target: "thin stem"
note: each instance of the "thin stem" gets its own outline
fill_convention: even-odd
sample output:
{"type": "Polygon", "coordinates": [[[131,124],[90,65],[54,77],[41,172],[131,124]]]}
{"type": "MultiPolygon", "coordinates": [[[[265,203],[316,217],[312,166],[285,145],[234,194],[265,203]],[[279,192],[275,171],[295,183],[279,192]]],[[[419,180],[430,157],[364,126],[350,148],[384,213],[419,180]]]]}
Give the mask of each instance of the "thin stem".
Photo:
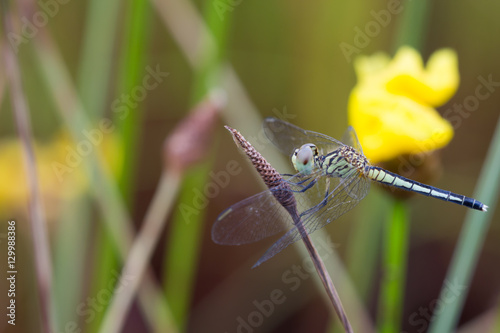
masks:
{"type": "MultiPolygon", "coordinates": [[[[47,30],[40,30],[39,37],[33,42],[37,56],[37,64],[61,115],[68,127],[75,142],[83,141],[82,133],[84,129],[92,128],[90,121],[86,115],[85,109],[78,97],[68,71],[54,42],[47,30]]],[[[129,251],[134,235],[131,218],[127,211],[121,198],[117,187],[113,180],[107,177],[102,167],[102,163],[98,155],[94,153],[87,156],[82,162],[86,167],[88,176],[91,182],[90,188],[95,201],[104,217],[104,221],[113,240],[114,245],[121,260],[125,260],[129,251]]],[[[169,312],[169,307],[157,282],[153,277],[152,272],[148,271],[144,284],[141,288],[140,299],[141,308],[149,323],[154,323],[160,327],[168,324],[168,318],[162,318],[165,324],[161,325],[155,322],[158,317],[152,318],[160,309],[169,312]]]]}
{"type": "Polygon", "coordinates": [[[427,19],[429,15],[429,6],[430,8],[429,0],[425,0],[413,1],[409,0],[404,2],[404,8],[403,15],[399,24],[397,36],[396,36],[394,45],[395,49],[394,52],[396,52],[398,48],[404,45],[410,46],[418,50],[421,50],[424,43],[427,30],[427,19]]]}
{"type": "Polygon", "coordinates": [[[88,5],[83,40],[82,53],[77,75],[78,83],[78,90],[82,101],[90,118],[95,119],[100,117],[104,114],[108,89],[113,66],[113,52],[115,36],[118,27],[117,23],[120,12],[120,7],[121,1],[117,0],[109,0],[105,2],[97,0],[92,0],[87,2],[88,5]]]}
{"type": "MultiPolygon", "coordinates": [[[[200,251],[204,228],[206,227],[204,221],[204,209],[197,210],[197,214],[191,213],[185,213],[182,209],[178,209],[171,219],[171,226],[168,240],[165,245],[165,256],[163,284],[166,296],[170,303],[173,317],[179,329],[183,331],[188,323],[191,300],[194,290],[193,284],[196,282],[196,274],[199,264],[200,251]]],[[[178,197],[178,207],[191,207],[193,200],[193,189],[197,189],[201,191],[207,182],[209,172],[213,169],[213,158],[192,168],[186,172],[178,197]]]]}
{"type": "Polygon", "coordinates": [[[497,123],[496,130],[484,165],[477,186],[474,197],[490,205],[488,212],[484,212],[468,210],[462,230],[453,255],[452,261],[448,270],[440,295],[440,299],[446,299],[439,313],[431,323],[429,332],[433,333],[453,331],[459,319],[471,280],[489,225],[494,214],[494,209],[499,197],[500,173],[498,166],[500,165],[500,117],[497,123]],[[449,300],[448,296],[450,285],[460,291],[453,300],[449,300]]]}
{"type": "MultiPolygon", "coordinates": [[[[150,6],[148,0],[133,0],[128,2],[127,15],[125,22],[123,44],[121,53],[122,59],[119,72],[121,73],[119,81],[119,85],[115,92],[117,96],[125,92],[129,92],[135,87],[141,84],[141,76],[143,72],[146,55],[144,51],[147,47],[151,20],[149,19],[151,14],[150,6]]],[[[121,146],[126,148],[123,149],[123,169],[118,182],[122,195],[129,206],[131,206],[132,187],[134,183],[134,177],[137,161],[138,145],[142,122],[141,103],[137,103],[137,107],[133,108],[128,105],[129,109],[126,117],[119,113],[115,113],[114,120],[117,125],[120,134],[121,146]]]]}
{"type": "Polygon", "coordinates": [[[299,221],[296,225],[300,232],[304,243],[308,252],[313,260],[312,260],[325,289],[332,304],[337,314],[340,319],[345,330],[345,332],[351,333],[353,330],[341,302],[340,298],[334,285],[322,260],[312,242],[309,236],[305,230],[303,224],[299,221]]]}
{"type": "MultiPolygon", "coordinates": [[[[92,122],[102,117],[109,109],[107,101],[111,78],[113,74],[113,62],[115,58],[113,52],[115,45],[118,18],[120,14],[120,0],[109,0],[104,2],[97,0],[89,0],[87,2],[80,55],[76,73],[76,80],[78,93],[81,103],[85,106],[85,111],[92,122]]],[[[98,236],[95,245],[99,255],[95,257],[96,264],[91,278],[87,278],[90,288],[87,292],[96,293],[103,288],[103,282],[112,278],[111,272],[118,268],[118,259],[113,249],[112,238],[106,232],[100,216],[96,224],[97,228],[92,235],[91,230],[92,223],[76,223],[76,227],[82,235],[98,236]]],[[[97,312],[96,317],[88,326],[93,332],[102,320],[102,312],[97,312]]],[[[81,210],[91,211],[91,201],[84,198],[78,202],[81,210]]],[[[81,289],[70,290],[80,297],[81,289]]],[[[76,250],[81,253],[85,251],[85,247],[76,250]]],[[[59,307],[64,307],[64,304],[59,304],[59,307]]]]}
{"type": "MultiPolygon", "coordinates": [[[[142,282],[153,252],[158,241],[161,235],[166,222],[166,217],[175,202],[176,195],[178,191],[181,179],[181,173],[173,171],[163,173],[157,190],[142,224],[142,227],[133,244],[122,272],[122,276],[134,276],[131,281],[123,291],[115,294],[115,296],[112,300],[104,319],[100,332],[107,333],[120,332],[131,304],[142,282]]],[[[168,328],[161,328],[169,332],[173,332],[174,326],[168,328]]]]}
{"type": "MultiPolygon", "coordinates": [[[[172,229],[165,247],[164,284],[167,298],[171,301],[173,314],[179,328],[183,331],[187,324],[194,283],[196,278],[196,269],[199,261],[200,253],[201,238],[205,227],[204,216],[205,209],[199,209],[196,214],[186,213],[180,208],[172,218],[172,229]],[[184,253],[180,257],[179,253],[184,253]]],[[[212,2],[204,2],[204,16],[203,21],[211,33],[202,34],[205,39],[201,39],[199,48],[197,49],[199,66],[193,67],[193,81],[191,91],[191,103],[197,103],[208,96],[220,83],[220,67],[224,58],[231,16],[229,12],[225,20],[220,18],[212,2]]],[[[214,165],[216,159],[212,158],[195,169],[185,173],[183,183],[178,202],[179,207],[191,207],[193,200],[193,189],[197,188],[202,191],[208,180],[208,174],[214,165]]],[[[189,21],[190,26],[194,21],[189,21]]]]}
{"type": "Polygon", "coordinates": [[[397,200],[394,203],[391,219],[386,227],[384,243],[385,244],[383,262],[383,273],[381,285],[378,319],[378,332],[400,332],[401,317],[403,305],[406,270],[407,263],[406,262],[408,247],[408,233],[409,225],[408,214],[406,204],[401,201],[397,200]]]}
{"type": "MultiPolygon", "coordinates": [[[[3,60],[10,92],[13,111],[17,128],[18,134],[22,143],[25,170],[29,188],[29,204],[30,224],[33,241],[33,245],[38,289],[40,299],[41,315],[42,324],[44,332],[53,332],[52,293],[52,265],[45,218],[43,210],[37,174],[34,150],[32,143],[33,141],[28,106],[25,99],[22,87],[19,65],[13,49],[11,47],[4,44],[2,48],[4,52],[3,60]]],[[[7,1],[1,1],[2,20],[4,23],[4,33],[14,32],[7,1]]],[[[15,268],[10,267],[10,270],[15,271],[15,268]]]]}

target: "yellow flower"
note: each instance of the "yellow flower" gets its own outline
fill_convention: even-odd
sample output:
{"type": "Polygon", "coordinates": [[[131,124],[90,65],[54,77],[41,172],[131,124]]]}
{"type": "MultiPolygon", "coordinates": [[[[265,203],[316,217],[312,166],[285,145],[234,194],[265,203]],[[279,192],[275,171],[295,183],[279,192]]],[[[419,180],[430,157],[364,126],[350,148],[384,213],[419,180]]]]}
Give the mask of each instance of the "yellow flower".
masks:
{"type": "MultiPolygon", "coordinates": [[[[34,148],[38,180],[40,187],[40,192],[47,215],[49,219],[55,217],[64,201],[85,193],[89,185],[89,181],[84,166],[84,155],[78,153],[78,147],[67,133],[60,133],[47,143],[34,142],[34,148]],[[72,165],[73,160],[77,161],[72,165]]],[[[29,192],[24,165],[22,145],[18,139],[9,138],[0,140],[0,184],[0,216],[14,212],[24,212],[27,206],[29,192]]],[[[90,147],[97,150],[103,161],[107,161],[110,166],[106,171],[115,175],[121,171],[120,166],[121,160],[119,142],[116,135],[108,134],[102,136],[102,142],[90,147]]]]}
{"type": "Polygon", "coordinates": [[[453,129],[449,122],[438,114],[434,107],[444,104],[455,92],[459,83],[457,57],[454,51],[447,49],[437,51],[430,58],[425,69],[419,53],[410,47],[402,47],[392,60],[384,54],[376,54],[370,57],[363,56],[356,59],[355,66],[358,83],[352,91],[349,99],[348,112],[349,122],[356,130],[365,155],[374,163],[391,159],[403,154],[416,154],[441,148],[449,142],[453,135],[453,129]]]}

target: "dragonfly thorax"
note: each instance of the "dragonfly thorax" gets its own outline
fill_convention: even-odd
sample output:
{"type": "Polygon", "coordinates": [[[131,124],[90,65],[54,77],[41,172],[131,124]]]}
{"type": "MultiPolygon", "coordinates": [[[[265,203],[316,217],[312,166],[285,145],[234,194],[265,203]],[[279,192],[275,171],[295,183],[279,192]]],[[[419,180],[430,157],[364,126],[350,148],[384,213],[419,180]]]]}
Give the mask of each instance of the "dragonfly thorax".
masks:
{"type": "Polygon", "coordinates": [[[364,172],[365,168],[369,163],[365,156],[361,154],[352,147],[349,146],[345,146],[339,149],[342,155],[345,159],[347,163],[359,170],[360,172],[364,172]]]}
{"type": "Polygon", "coordinates": [[[315,168],[318,160],[318,156],[319,156],[317,147],[313,144],[304,144],[299,148],[295,150],[292,156],[292,163],[296,171],[304,175],[310,175],[315,168]]]}
{"type": "Polygon", "coordinates": [[[326,175],[333,177],[346,177],[352,174],[352,172],[357,171],[363,173],[365,168],[368,164],[367,159],[362,155],[357,152],[354,148],[347,146],[343,146],[330,153],[324,157],[322,167],[326,175]]]}

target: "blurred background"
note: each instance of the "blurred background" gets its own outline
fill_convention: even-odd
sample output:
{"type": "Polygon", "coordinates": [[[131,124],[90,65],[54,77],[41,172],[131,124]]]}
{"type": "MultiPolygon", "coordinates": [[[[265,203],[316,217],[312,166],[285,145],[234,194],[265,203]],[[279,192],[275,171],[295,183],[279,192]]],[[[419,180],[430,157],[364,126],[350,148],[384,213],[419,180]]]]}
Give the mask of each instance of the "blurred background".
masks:
{"type": "MultiPolygon", "coordinates": [[[[11,26],[3,25],[0,82],[0,248],[6,253],[7,220],[16,220],[17,316],[15,328],[2,319],[0,332],[36,332],[50,326],[53,332],[341,332],[334,314],[300,244],[294,245],[254,270],[250,268],[276,239],[240,246],[220,246],[211,241],[211,226],[223,209],[264,189],[258,176],[222,125],[238,129],[281,173],[292,173],[288,159],[264,139],[260,125],[265,116],[281,117],[301,127],[339,138],[347,126],[347,101],[356,80],[353,65],[354,57],[382,51],[392,56],[401,44],[416,46],[425,61],[436,50],[447,46],[457,51],[461,84],[452,99],[438,110],[442,115],[474,94],[482,79],[491,82],[488,95],[473,112],[465,112],[450,144],[436,153],[442,163],[430,182],[434,186],[473,197],[500,114],[500,42],[499,3],[491,1],[318,1],[314,2],[222,0],[200,1],[171,0],[3,1],[2,20],[11,17],[11,26]],[[6,48],[17,58],[24,99],[31,119],[31,139],[21,143],[16,122],[20,114],[13,106],[6,48]],[[40,298],[35,254],[45,253],[36,239],[45,237],[32,226],[36,219],[43,224],[48,242],[52,290],[48,302],[40,298]],[[146,237],[153,253],[143,262],[137,260],[127,275],[122,274],[123,265],[130,257],[134,235],[141,231],[148,220],[158,223],[146,237]],[[26,179],[26,144],[33,146],[43,213],[36,218],[28,207],[35,200],[26,179]],[[125,294],[135,282],[138,288],[121,317],[112,311],[114,298],[125,294]],[[362,43],[359,36],[368,27],[376,27],[362,43]],[[352,53],[346,53],[342,45],[352,45],[352,53]],[[204,115],[185,120],[194,111],[204,115]],[[381,10],[391,14],[382,20],[381,10]]],[[[497,197],[479,198],[492,208],[488,213],[491,221],[478,245],[479,256],[470,269],[472,279],[469,287],[445,278],[468,211],[464,208],[419,195],[406,200],[409,218],[406,275],[403,279],[398,332],[427,332],[433,314],[447,302],[466,295],[465,302],[455,319],[459,332],[499,332],[500,253],[497,197]],[[444,284],[451,298],[439,298],[444,284]]],[[[375,185],[360,205],[314,236],[356,331],[380,331],[380,282],[385,273],[382,267],[383,227],[390,217],[391,196],[375,185]]],[[[0,299],[1,309],[7,307],[7,283],[2,279],[0,299]]],[[[7,272],[6,255],[2,255],[2,270],[7,272]]]]}

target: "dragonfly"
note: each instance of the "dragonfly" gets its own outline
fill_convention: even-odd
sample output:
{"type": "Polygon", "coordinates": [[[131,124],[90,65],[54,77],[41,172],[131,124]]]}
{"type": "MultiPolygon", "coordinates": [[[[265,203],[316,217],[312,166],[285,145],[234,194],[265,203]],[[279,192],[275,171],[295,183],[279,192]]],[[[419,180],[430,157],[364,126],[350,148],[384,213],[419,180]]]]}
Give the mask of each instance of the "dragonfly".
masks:
{"type": "MultiPolygon", "coordinates": [[[[340,141],[323,134],[302,129],[292,124],[276,118],[266,118],[263,123],[264,132],[270,141],[283,153],[291,156],[291,162],[297,173],[293,175],[283,175],[283,181],[287,182],[288,191],[291,191],[300,207],[300,222],[308,235],[335,220],[355,207],[367,194],[372,181],[388,186],[414,192],[484,212],[489,207],[477,200],[415,181],[370,164],[365,156],[354,129],[349,127],[340,141]]],[[[265,253],[253,267],[257,266],[268,260],[288,246],[302,238],[301,232],[287,210],[278,202],[272,188],[240,201],[222,212],[218,217],[212,228],[212,238],[214,242],[224,245],[238,245],[252,243],[277,234],[283,234],[265,253]]]]}

